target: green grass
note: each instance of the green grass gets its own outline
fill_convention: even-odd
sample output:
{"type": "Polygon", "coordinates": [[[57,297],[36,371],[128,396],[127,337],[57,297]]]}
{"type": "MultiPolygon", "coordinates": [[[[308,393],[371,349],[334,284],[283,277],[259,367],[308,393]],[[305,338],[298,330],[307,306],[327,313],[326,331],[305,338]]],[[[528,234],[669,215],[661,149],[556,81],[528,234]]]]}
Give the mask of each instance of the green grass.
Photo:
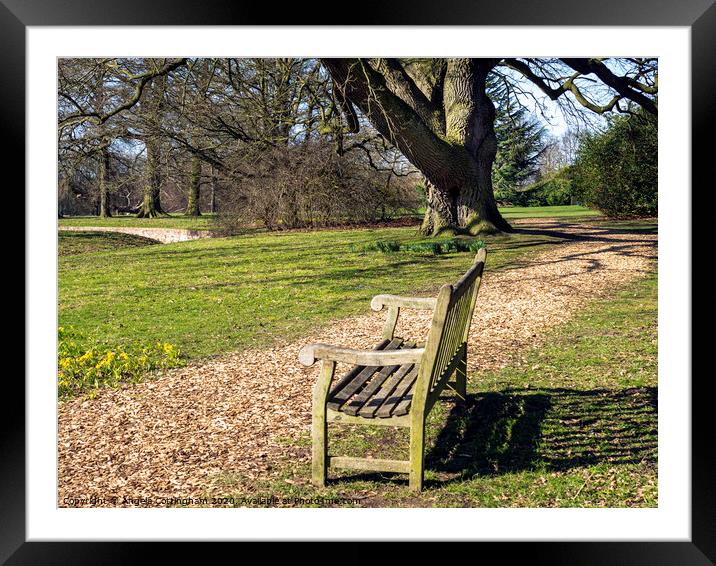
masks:
{"type": "Polygon", "coordinates": [[[405,252],[438,255],[453,252],[470,252],[474,254],[484,246],[484,242],[480,240],[461,238],[455,238],[448,240],[441,240],[434,238],[420,242],[411,242],[403,244],[397,241],[381,240],[367,245],[362,248],[350,247],[352,251],[391,253],[405,252]]]}
{"type": "MultiPolygon", "coordinates": [[[[91,339],[95,338],[110,342],[170,342],[189,358],[204,357],[248,347],[266,345],[277,339],[294,339],[325,323],[368,311],[370,298],[377,293],[434,293],[442,283],[456,279],[472,263],[472,252],[446,253],[438,256],[403,253],[388,254],[358,251],[365,246],[378,241],[419,242],[414,227],[263,234],[211,239],[73,255],[66,255],[65,246],[75,238],[60,234],[59,281],[59,323],[91,339]]],[[[490,269],[517,262],[524,254],[556,240],[545,236],[520,234],[485,238],[490,269]]],[[[107,234],[97,234],[98,241],[103,241],[107,234]]],[[[91,249],[90,238],[82,240],[91,249]]]]}
{"type": "Polygon", "coordinates": [[[632,220],[604,220],[594,224],[595,227],[600,228],[619,231],[629,233],[650,233],[654,234],[658,233],[658,226],[654,219],[636,219],[632,220]]]}
{"type": "Polygon", "coordinates": [[[132,227],[155,228],[171,228],[201,230],[210,230],[214,228],[214,214],[208,214],[197,217],[187,217],[180,213],[175,213],[155,218],[138,218],[133,215],[129,215],[106,218],[101,218],[94,216],[83,216],[59,218],[59,226],[92,227],[132,227]]]}
{"type": "Polygon", "coordinates": [[[58,232],[58,255],[63,256],[76,255],[88,253],[107,252],[113,251],[118,249],[142,247],[150,245],[158,245],[158,241],[134,235],[107,232],[103,233],[91,232],[58,232]]]}
{"type": "MultiPolygon", "coordinates": [[[[156,218],[142,219],[132,215],[127,215],[101,219],[94,216],[86,216],[68,217],[59,219],[59,226],[98,227],[146,227],[175,228],[201,230],[209,230],[214,229],[214,222],[215,216],[211,214],[206,214],[196,218],[192,217],[187,217],[180,213],[173,213],[169,215],[156,218]]],[[[500,212],[507,218],[577,217],[588,216],[600,216],[599,212],[585,207],[574,205],[567,206],[521,207],[501,207],[500,212]]]]}
{"type": "MultiPolygon", "coordinates": [[[[327,488],[317,489],[310,484],[310,437],[307,432],[291,447],[295,457],[279,470],[279,480],[258,482],[226,473],[221,478],[226,493],[237,505],[251,506],[244,497],[278,497],[282,505],[303,505],[293,498],[356,498],[358,506],[519,507],[654,507],[658,505],[657,476],[657,278],[655,273],[606,298],[597,301],[570,322],[553,330],[542,345],[523,354],[512,367],[471,377],[466,403],[456,404],[447,397],[432,411],[427,423],[426,488],[420,495],[409,492],[405,475],[333,471],[327,488]]],[[[330,454],[406,459],[408,440],[406,430],[331,426],[330,454]]]]}
{"type": "MultiPolygon", "coordinates": [[[[428,418],[427,489],[419,496],[408,491],[404,475],[333,472],[329,487],[318,490],[309,484],[310,436],[285,442],[297,458],[280,469],[280,480],[261,483],[227,473],[222,478],[226,494],[239,504],[242,497],[358,497],[362,506],[653,506],[657,505],[656,448],[656,274],[596,303],[572,321],[550,332],[543,346],[515,359],[511,368],[472,377],[467,403],[458,406],[446,397],[428,418]]],[[[59,233],[59,323],[77,330],[82,336],[108,344],[174,343],[190,359],[302,336],[321,325],[349,315],[368,311],[370,296],[382,292],[428,294],[463,273],[472,253],[431,254],[360,252],[375,242],[421,243],[412,227],[261,234],[150,246],[118,234],[59,233]]],[[[408,440],[404,431],[347,428],[331,437],[331,453],[404,459],[408,440]]],[[[521,234],[486,238],[489,270],[518,265],[525,255],[558,241],[544,236],[521,234]]],[[[653,231],[653,224],[611,222],[610,227],[633,231],[653,231]]]]}
{"type": "Polygon", "coordinates": [[[523,207],[500,207],[499,211],[507,219],[537,218],[560,217],[573,217],[596,216],[601,216],[600,212],[589,208],[577,205],[565,205],[563,206],[523,207]]]}

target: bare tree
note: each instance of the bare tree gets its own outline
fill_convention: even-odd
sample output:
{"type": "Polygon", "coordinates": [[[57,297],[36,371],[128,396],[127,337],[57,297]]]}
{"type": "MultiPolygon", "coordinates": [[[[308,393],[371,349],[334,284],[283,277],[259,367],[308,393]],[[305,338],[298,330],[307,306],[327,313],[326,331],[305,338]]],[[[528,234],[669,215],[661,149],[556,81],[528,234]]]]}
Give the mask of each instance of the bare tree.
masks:
{"type": "Polygon", "coordinates": [[[99,216],[110,216],[110,200],[109,195],[113,156],[112,147],[115,142],[123,138],[143,139],[146,146],[146,175],[151,197],[149,201],[145,198],[138,213],[142,216],[153,216],[161,209],[157,187],[159,183],[159,126],[161,105],[156,95],[150,95],[154,104],[146,102],[148,90],[156,91],[158,86],[153,83],[165,84],[167,76],[185,64],[185,59],[170,60],[157,59],[60,59],[58,63],[58,126],[60,174],[69,177],[89,160],[95,163],[95,181],[99,216]],[[147,121],[150,126],[144,137],[131,128],[137,124],[131,120],[132,113],[144,98],[145,106],[155,110],[143,113],[154,118],[147,121]]]}

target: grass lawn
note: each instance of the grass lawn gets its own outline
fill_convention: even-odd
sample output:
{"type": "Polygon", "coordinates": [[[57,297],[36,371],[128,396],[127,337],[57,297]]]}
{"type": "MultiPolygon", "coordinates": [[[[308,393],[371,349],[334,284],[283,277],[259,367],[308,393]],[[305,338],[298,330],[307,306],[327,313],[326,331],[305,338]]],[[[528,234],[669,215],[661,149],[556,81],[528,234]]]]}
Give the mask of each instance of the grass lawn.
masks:
{"type": "MultiPolygon", "coordinates": [[[[370,298],[377,293],[434,293],[442,283],[456,279],[471,264],[473,253],[467,252],[433,255],[410,252],[387,253],[359,251],[365,246],[380,241],[421,242],[414,228],[393,228],[259,234],[139,247],[122,244],[115,234],[59,233],[59,324],[91,339],[104,341],[108,344],[137,341],[172,343],[188,358],[204,357],[253,346],[263,346],[278,338],[290,339],[303,335],[319,325],[368,310],[370,298]]],[[[545,236],[519,234],[484,238],[489,250],[488,265],[491,270],[515,261],[521,256],[555,240],[545,236]]]]}
{"type": "Polygon", "coordinates": [[[601,216],[600,212],[589,208],[577,205],[566,205],[564,206],[523,207],[499,207],[500,212],[506,219],[539,218],[546,218],[553,217],[557,218],[572,217],[597,216],[601,216]]]}
{"type": "Polygon", "coordinates": [[[213,228],[214,214],[208,214],[198,217],[187,217],[180,213],[172,213],[171,215],[154,218],[138,218],[134,215],[128,215],[105,218],[101,218],[94,216],[81,216],[62,218],[59,219],[59,226],[96,227],[131,227],[154,228],[173,228],[199,230],[209,230],[213,228]]]}
{"type": "MultiPolygon", "coordinates": [[[[437,405],[428,419],[426,457],[426,488],[420,495],[409,492],[405,474],[381,474],[331,470],[328,487],[319,489],[310,484],[310,465],[287,462],[278,481],[259,483],[229,474],[222,477],[227,497],[233,497],[237,506],[252,506],[244,498],[268,497],[287,498],[287,505],[304,505],[293,498],[357,498],[359,506],[518,507],[656,507],[657,497],[657,279],[656,272],[607,299],[598,300],[570,322],[551,331],[543,345],[528,352],[511,368],[471,377],[467,402],[458,406],[448,397],[437,405]]],[[[331,426],[330,454],[405,459],[408,446],[407,431],[383,427],[343,427],[331,426]]],[[[310,433],[305,433],[300,448],[310,455],[310,433]]]]}
{"type": "MultiPolygon", "coordinates": [[[[144,227],[175,228],[199,230],[213,230],[214,214],[206,214],[199,217],[187,217],[180,213],[173,213],[168,216],[146,219],[137,218],[133,215],[120,216],[102,219],[94,216],[69,217],[59,219],[59,226],[98,227],[144,227]]],[[[600,216],[599,212],[585,207],[574,205],[567,206],[525,207],[503,207],[499,209],[507,219],[557,217],[600,216]]]]}

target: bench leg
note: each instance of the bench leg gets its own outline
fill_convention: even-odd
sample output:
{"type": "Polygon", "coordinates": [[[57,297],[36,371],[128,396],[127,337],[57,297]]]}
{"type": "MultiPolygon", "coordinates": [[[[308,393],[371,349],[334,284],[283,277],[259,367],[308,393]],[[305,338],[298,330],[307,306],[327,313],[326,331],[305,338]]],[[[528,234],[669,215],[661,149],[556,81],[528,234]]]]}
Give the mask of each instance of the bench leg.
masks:
{"type": "Polygon", "coordinates": [[[327,423],[325,413],[325,407],[323,411],[317,411],[315,407],[313,412],[312,435],[312,482],[315,486],[324,487],[326,483],[327,471],[327,423]]]}
{"type": "Polygon", "coordinates": [[[409,488],[413,491],[421,491],[423,486],[424,476],[424,460],[425,430],[424,419],[419,422],[415,422],[411,425],[410,434],[410,459],[409,488]]]}
{"type": "Polygon", "coordinates": [[[312,483],[319,487],[324,487],[326,482],[328,461],[328,433],[326,415],[327,395],[335,368],[335,362],[323,360],[319,377],[313,389],[312,418],[312,483]]]}
{"type": "Polygon", "coordinates": [[[454,376],[455,382],[454,388],[456,393],[462,400],[466,400],[467,390],[467,351],[465,347],[461,359],[458,363],[454,376]]]}

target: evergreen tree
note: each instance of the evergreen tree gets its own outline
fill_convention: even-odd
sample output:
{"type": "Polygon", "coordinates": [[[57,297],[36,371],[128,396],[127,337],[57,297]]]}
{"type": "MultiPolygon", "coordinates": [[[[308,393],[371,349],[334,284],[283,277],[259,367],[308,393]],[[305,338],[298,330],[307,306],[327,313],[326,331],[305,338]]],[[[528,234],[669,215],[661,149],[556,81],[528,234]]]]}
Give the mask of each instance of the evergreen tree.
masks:
{"type": "Polygon", "coordinates": [[[534,181],[539,173],[540,157],[547,147],[547,133],[545,127],[523,106],[518,104],[510,94],[494,80],[488,91],[496,106],[495,129],[498,144],[496,157],[493,166],[493,184],[496,200],[520,204],[522,197],[517,190],[534,181]]]}

